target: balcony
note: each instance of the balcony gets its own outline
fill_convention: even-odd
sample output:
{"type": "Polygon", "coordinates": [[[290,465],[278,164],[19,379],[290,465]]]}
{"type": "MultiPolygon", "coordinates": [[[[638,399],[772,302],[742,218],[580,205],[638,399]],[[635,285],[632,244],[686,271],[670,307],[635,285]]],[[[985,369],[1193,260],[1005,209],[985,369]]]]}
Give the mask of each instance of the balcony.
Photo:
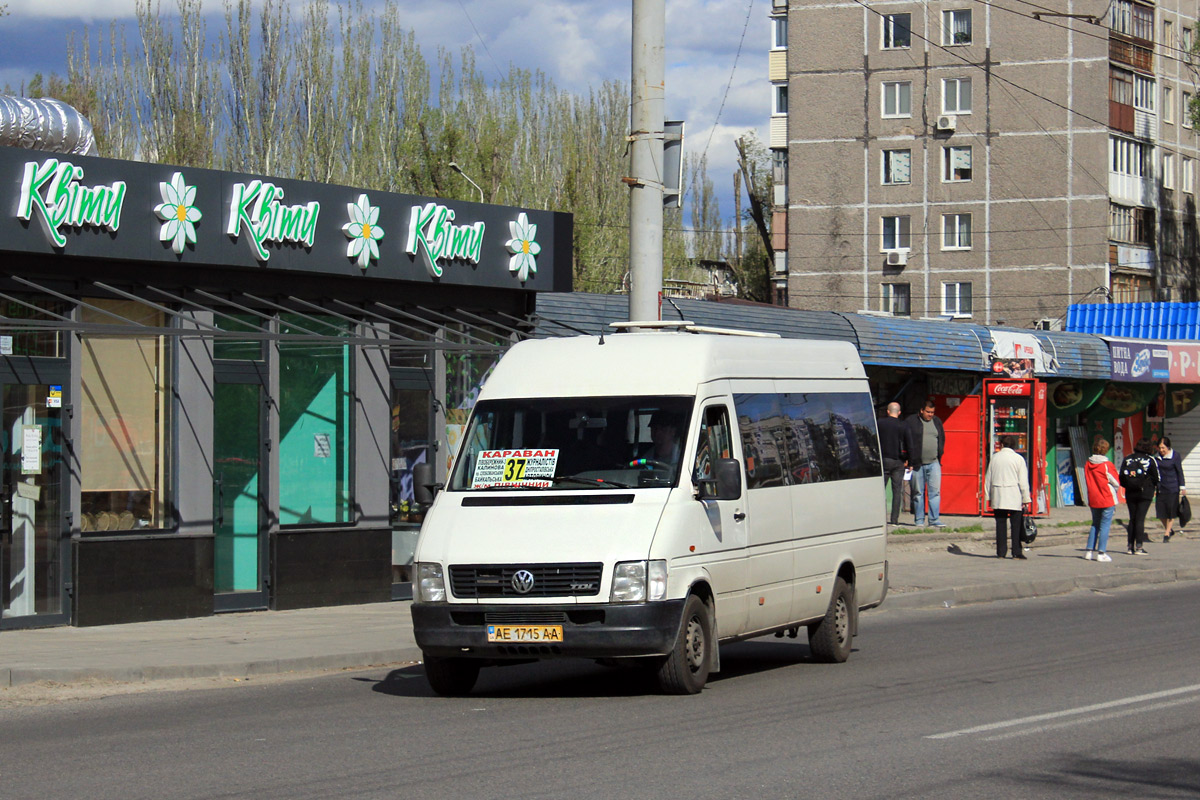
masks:
{"type": "Polygon", "coordinates": [[[1135,69],[1147,72],[1153,72],[1154,67],[1153,56],[1153,42],[1141,43],[1123,35],[1110,31],[1109,46],[1109,60],[1127,65],[1135,69]]]}

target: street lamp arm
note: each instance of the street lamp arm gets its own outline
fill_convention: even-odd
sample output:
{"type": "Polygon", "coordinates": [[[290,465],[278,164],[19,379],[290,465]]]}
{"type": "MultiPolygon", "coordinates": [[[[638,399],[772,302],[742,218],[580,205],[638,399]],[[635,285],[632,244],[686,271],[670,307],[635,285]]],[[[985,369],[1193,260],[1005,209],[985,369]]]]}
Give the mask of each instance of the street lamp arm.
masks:
{"type": "Polygon", "coordinates": [[[479,192],[480,199],[480,203],[485,203],[484,195],[483,191],[478,184],[469,177],[456,162],[451,161],[447,164],[451,169],[460,175],[479,192]]]}

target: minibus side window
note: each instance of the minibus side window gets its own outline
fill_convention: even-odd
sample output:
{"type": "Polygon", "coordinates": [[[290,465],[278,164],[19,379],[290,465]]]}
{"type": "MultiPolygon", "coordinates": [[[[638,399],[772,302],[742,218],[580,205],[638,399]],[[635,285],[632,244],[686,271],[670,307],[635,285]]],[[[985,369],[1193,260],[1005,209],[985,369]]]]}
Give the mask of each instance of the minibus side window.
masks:
{"type": "Polygon", "coordinates": [[[720,404],[704,408],[698,439],[694,472],[696,481],[715,479],[715,460],[721,458],[733,458],[731,443],[731,428],[726,408],[720,404]]]}

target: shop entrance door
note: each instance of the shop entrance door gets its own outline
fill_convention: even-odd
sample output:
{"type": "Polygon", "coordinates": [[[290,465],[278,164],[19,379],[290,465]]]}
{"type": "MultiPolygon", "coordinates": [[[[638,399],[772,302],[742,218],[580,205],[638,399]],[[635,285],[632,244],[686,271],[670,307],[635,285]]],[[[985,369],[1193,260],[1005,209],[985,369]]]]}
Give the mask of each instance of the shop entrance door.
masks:
{"type": "Polygon", "coordinates": [[[64,513],[64,488],[62,412],[64,403],[62,384],[6,382],[0,384],[3,453],[2,496],[3,520],[0,526],[0,628],[69,622],[65,580],[69,559],[70,524],[64,513]]]}
{"type": "Polygon", "coordinates": [[[269,462],[265,455],[265,378],[262,365],[245,365],[245,369],[219,373],[215,382],[213,439],[214,445],[214,611],[266,609],[269,602],[265,504],[266,483],[264,469],[269,462]]]}

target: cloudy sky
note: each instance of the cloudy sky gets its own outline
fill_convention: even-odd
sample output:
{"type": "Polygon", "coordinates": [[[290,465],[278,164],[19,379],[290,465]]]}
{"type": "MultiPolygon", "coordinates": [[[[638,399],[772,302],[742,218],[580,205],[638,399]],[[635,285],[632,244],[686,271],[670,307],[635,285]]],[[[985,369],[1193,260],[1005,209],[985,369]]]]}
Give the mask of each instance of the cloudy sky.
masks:
{"type": "MultiPolygon", "coordinates": [[[[559,87],[578,92],[607,80],[630,81],[631,0],[396,0],[403,20],[431,59],[440,45],[454,50],[472,44],[479,66],[496,79],[510,64],[547,73],[559,87]]],[[[766,74],[770,0],[666,0],[667,18],[666,116],[686,120],[686,150],[697,155],[707,150],[710,176],[718,191],[723,217],[732,215],[732,173],[735,167],[734,138],[751,129],[765,140],[770,98],[766,74]]],[[[81,34],[86,26],[106,28],[114,18],[134,31],[134,0],[0,0],[10,13],[0,20],[0,86],[18,87],[39,72],[65,74],[68,39],[72,33],[81,34]]],[[[213,16],[208,28],[213,36],[221,27],[222,0],[204,0],[204,10],[213,16]]],[[[161,0],[164,13],[175,10],[175,0],[161,0]]],[[[382,0],[361,0],[367,9],[382,5],[382,0]]],[[[303,5],[302,0],[289,0],[294,7],[303,5]]]]}

